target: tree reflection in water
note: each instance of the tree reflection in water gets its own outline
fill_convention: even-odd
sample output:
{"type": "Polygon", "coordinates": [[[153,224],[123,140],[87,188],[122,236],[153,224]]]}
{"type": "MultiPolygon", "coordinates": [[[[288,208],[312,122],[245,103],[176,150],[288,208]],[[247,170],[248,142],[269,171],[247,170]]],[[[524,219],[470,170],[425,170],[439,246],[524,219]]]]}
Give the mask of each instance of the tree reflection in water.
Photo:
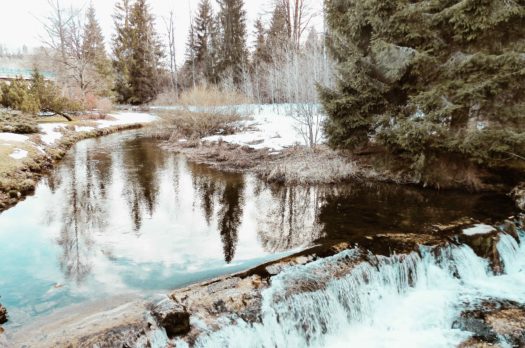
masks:
{"type": "Polygon", "coordinates": [[[323,232],[323,225],[318,218],[319,210],[323,202],[323,191],[316,187],[311,187],[293,186],[289,187],[270,185],[266,189],[261,191],[261,195],[258,201],[259,210],[262,212],[258,219],[258,235],[265,249],[271,252],[279,252],[302,246],[306,246],[321,237],[323,232]],[[266,198],[264,194],[266,190],[269,194],[266,198]]]}
{"type": "Polygon", "coordinates": [[[224,259],[226,263],[231,263],[234,258],[238,240],[238,232],[243,216],[245,181],[242,174],[222,173],[205,166],[190,163],[188,165],[192,174],[192,179],[195,195],[195,200],[199,201],[205,217],[209,225],[212,224],[214,216],[217,223],[217,229],[220,234],[224,252],[224,259]]]}
{"type": "MultiPolygon", "coordinates": [[[[499,206],[494,199],[454,193],[441,193],[391,185],[343,185],[310,187],[269,185],[250,175],[220,172],[206,166],[188,163],[185,159],[159,149],[157,140],[137,136],[123,139],[116,137],[104,140],[78,144],[46,182],[53,196],[48,215],[41,218],[48,227],[58,223],[57,241],[61,248],[60,267],[67,280],[83,283],[91,272],[110,288],[108,273],[127,272],[127,280],[114,276],[122,283],[163,273],[169,283],[181,274],[196,273],[266,257],[273,253],[335,240],[351,240],[359,236],[393,232],[420,232],[427,224],[450,221],[468,214],[474,218],[495,214],[499,206]]],[[[506,213],[509,209],[503,201],[500,208],[506,213]]]]}
{"type": "Polygon", "coordinates": [[[60,260],[61,267],[67,279],[80,283],[85,279],[92,269],[91,254],[93,243],[92,234],[94,230],[104,230],[108,219],[108,214],[105,203],[106,192],[105,188],[111,180],[112,158],[108,152],[97,152],[90,155],[84,148],[77,148],[74,155],[75,161],[71,160],[66,161],[59,172],[55,173],[51,178],[59,177],[60,179],[50,179],[51,182],[61,181],[63,193],[62,206],[56,208],[61,210],[57,215],[63,223],[58,239],[58,243],[63,250],[60,260]]]}
{"type": "Polygon", "coordinates": [[[154,213],[160,188],[159,183],[159,173],[164,169],[166,157],[166,154],[158,148],[157,144],[150,140],[137,138],[128,142],[124,148],[123,155],[123,164],[125,180],[124,193],[128,203],[135,232],[139,232],[141,228],[145,213],[151,218],[154,213]]]}

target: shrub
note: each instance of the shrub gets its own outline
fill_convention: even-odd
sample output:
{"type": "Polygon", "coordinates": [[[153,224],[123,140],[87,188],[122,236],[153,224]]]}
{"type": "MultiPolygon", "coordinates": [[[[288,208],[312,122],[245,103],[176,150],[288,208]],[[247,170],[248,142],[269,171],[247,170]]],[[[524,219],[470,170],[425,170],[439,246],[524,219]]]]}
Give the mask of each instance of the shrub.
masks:
{"type": "Polygon", "coordinates": [[[19,111],[10,110],[6,109],[0,109],[0,132],[7,132],[24,134],[37,133],[38,131],[37,117],[32,114],[23,113],[19,111]]]}
{"type": "Polygon", "coordinates": [[[159,116],[165,119],[170,128],[174,129],[178,136],[180,136],[192,139],[200,138],[216,134],[229,134],[234,133],[235,123],[241,120],[240,116],[236,114],[230,114],[206,112],[191,112],[187,110],[176,110],[172,111],[165,111],[159,112],[159,116]]]}
{"type": "Polygon", "coordinates": [[[39,102],[30,91],[29,86],[27,82],[20,78],[13,81],[9,84],[5,83],[1,85],[1,103],[3,106],[24,112],[36,114],[40,109],[40,104],[39,102]]]}

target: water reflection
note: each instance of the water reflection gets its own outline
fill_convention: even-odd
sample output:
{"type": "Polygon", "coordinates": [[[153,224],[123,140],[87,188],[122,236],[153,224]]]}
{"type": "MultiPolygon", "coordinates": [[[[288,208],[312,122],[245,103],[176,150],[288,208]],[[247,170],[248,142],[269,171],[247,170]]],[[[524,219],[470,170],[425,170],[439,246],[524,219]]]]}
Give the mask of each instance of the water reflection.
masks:
{"type": "Polygon", "coordinates": [[[0,215],[0,291],[3,303],[9,307],[14,322],[20,322],[62,306],[99,297],[167,289],[260,264],[280,253],[327,240],[349,239],[366,234],[419,230],[429,223],[450,221],[461,216],[501,218],[513,211],[512,204],[505,197],[454,193],[439,193],[385,185],[343,185],[336,187],[287,187],[268,185],[249,175],[222,173],[205,166],[189,163],[182,157],[161,151],[156,140],[143,137],[140,132],[131,132],[79,143],[46,180],[37,187],[36,195],[0,215]]]}
{"type": "Polygon", "coordinates": [[[258,234],[262,243],[266,249],[275,252],[286,250],[293,248],[298,245],[306,245],[322,237],[324,224],[320,221],[319,216],[320,208],[325,202],[325,194],[326,190],[318,187],[293,187],[271,186],[267,188],[259,190],[259,196],[268,195],[259,200],[259,207],[261,214],[258,218],[258,234]],[[271,201],[272,205],[267,205],[267,201],[271,201]]]}

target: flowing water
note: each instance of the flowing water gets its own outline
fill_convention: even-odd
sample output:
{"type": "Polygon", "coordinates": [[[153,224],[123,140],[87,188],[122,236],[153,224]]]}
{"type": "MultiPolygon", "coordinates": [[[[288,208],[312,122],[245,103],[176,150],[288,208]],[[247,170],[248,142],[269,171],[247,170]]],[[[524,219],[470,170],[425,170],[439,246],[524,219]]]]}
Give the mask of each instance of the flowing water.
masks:
{"type": "Polygon", "coordinates": [[[362,263],[353,269],[350,274],[338,279],[327,279],[326,272],[337,267],[343,267],[359,257],[359,251],[353,250],[301,267],[293,267],[273,278],[271,287],[263,293],[262,323],[250,324],[238,319],[234,324],[200,338],[196,347],[421,347],[456,347],[473,334],[454,328],[454,322],[464,310],[484,300],[502,299],[525,303],[525,234],[521,231],[521,244],[508,235],[502,236],[498,246],[505,268],[505,274],[495,275],[490,271],[487,260],[478,257],[468,246],[451,247],[443,251],[438,257],[427,249],[405,256],[378,257],[376,264],[362,263]],[[320,287],[317,291],[297,292],[292,289],[305,280],[320,287]]]}
{"type": "MultiPolygon", "coordinates": [[[[333,187],[287,187],[268,185],[249,175],[225,173],[187,162],[183,157],[162,151],[157,140],[148,137],[139,130],[79,142],[53,171],[38,185],[34,195],[0,215],[0,302],[9,309],[11,326],[15,327],[70,305],[98,299],[126,295],[147,296],[201,280],[248,268],[315,244],[379,233],[420,231],[432,223],[446,223],[464,216],[490,221],[500,220],[513,212],[513,204],[507,197],[489,194],[442,193],[397,186],[356,184],[333,187]]],[[[430,337],[444,335],[451,311],[468,288],[466,279],[455,280],[444,265],[428,256],[421,258],[414,256],[408,259],[382,260],[380,269],[362,269],[361,275],[334,282],[318,299],[307,297],[287,300],[276,308],[271,299],[295,277],[304,276],[301,270],[291,270],[281,277],[266,296],[265,324],[258,328],[245,330],[255,341],[276,325],[281,327],[272,339],[316,346],[327,340],[346,342],[362,335],[370,334],[369,340],[387,336],[436,319],[436,329],[421,332],[430,337]],[[310,333],[307,338],[287,333],[298,325],[306,325],[310,333]],[[418,274],[416,287],[409,288],[401,271],[418,274]],[[331,301],[340,296],[353,296],[359,307],[331,301]],[[320,314],[316,322],[304,319],[311,310],[320,314]],[[287,325],[277,325],[275,317],[291,318],[287,325]],[[359,277],[372,280],[360,290],[359,277]],[[439,313],[431,317],[426,313],[430,305],[439,313]],[[400,326],[386,325],[394,317],[400,326]],[[342,331],[353,333],[346,338],[339,335],[342,331]],[[380,328],[381,334],[373,334],[372,327],[380,328]],[[409,311],[415,311],[417,320],[409,317],[409,311]],[[330,317],[338,323],[322,323],[330,317]],[[400,325],[409,319],[407,326],[400,325]]],[[[488,291],[490,281],[482,262],[462,248],[450,252],[467,254],[460,267],[475,268],[478,275],[467,281],[480,283],[480,274],[489,280],[475,288],[488,291]]],[[[517,252],[522,250],[510,242],[501,244],[510,270],[518,274],[522,269],[517,252]]],[[[509,292],[519,283],[509,275],[509,292]]],[[[495,284],[493,291],[503,291],[495,284]]]]}

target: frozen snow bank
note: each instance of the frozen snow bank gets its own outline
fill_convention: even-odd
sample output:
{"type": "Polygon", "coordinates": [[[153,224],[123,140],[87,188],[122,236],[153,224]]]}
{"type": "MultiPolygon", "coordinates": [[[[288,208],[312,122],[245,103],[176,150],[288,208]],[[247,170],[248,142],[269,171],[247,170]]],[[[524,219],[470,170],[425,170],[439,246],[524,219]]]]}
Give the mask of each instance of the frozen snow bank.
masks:
{"type": "MultiPolygon", "coordinates": [[[[297,145],[306,145],[305,140],[298,128],[298,122],[288,115],[293,107],[293,104],[281,104],[279,105],[245,105],[237,107],[238,112],[242,115],[250,116],[253,120],[251,121],[245,121],[242,125],[250,129],[236,134],[223,136],[217,135],[203,138],[204,141],[216,142],[222,141],[243,146],[247,146],[256,149],[267,149],[272,152],[281,151],[285,148],[297,145]]],[[[319,138],[323,139],[322,130],[320,129],[321,137],[319,138]]]]}
{"type": "Polygon", "coordinates": [[[28,153],[28,151],[20,149],[15,149],[9,156],[14,159],[19,160],[27,157],[28,153]]]}
{"type": "Polygon", "coordinates": [[[464,229],[463,230],[463,234],[470,236],[478,235],[483,234],[487,234],[496,231],[496,230],[493,226],[482,224],[477,224],[472,227],[464,229]]]}
{"type": "Polygon", "coordinates": [[[42,140],[45,144],[50,145],[54,144],[57,140],[61,139],[63,135],[60,131],[60,129],[65,128],[65,124],[63,123],[50,123],[46,124],[41,124],[39,125],[40,131],[44,134],[40,136],[42,140]]]}
{"type": "MultiPolygon", "coordinates": [[[[115,114],[111,114],[112,120],[99,120],[93,121],[97,126],[75,126],[75,132],[87,132],[99,129],[122,125],[126,125],[148,123],[155,121],[157,117],[151,114],[139,113],[119,113],[115,114]]],[[[68,125],[67,123],[50,123],[38,125],[42,134],[41,137],[42,141],[47,145],[53,145],[56,141],[61,139],[63,135],[60,130],[68,125]]]]}
{"type": "Polygon", "coordinates": [[[156,121],[157,117],[153,115],[145,113],[136,113],[128,112],[130,113],[125,113],[109,114],[114,120],[101,120],[97,121],[98,128],[105,128],[114,126],[135,124],[150,123],[156,121]]]}
{"type": "Polygon", "coordinates": [[[28,140],[28,136],[12,133],[0,133],[0,140],[5,141],[22,142],[26,142],[24,141],[28,140]]]}
{"type": "Polygon", "coordinates": [[[78,132],[89,132],[94,130],[95,128],[96,127],[82,126],[75,126],[75,131],[78,132]]]}

